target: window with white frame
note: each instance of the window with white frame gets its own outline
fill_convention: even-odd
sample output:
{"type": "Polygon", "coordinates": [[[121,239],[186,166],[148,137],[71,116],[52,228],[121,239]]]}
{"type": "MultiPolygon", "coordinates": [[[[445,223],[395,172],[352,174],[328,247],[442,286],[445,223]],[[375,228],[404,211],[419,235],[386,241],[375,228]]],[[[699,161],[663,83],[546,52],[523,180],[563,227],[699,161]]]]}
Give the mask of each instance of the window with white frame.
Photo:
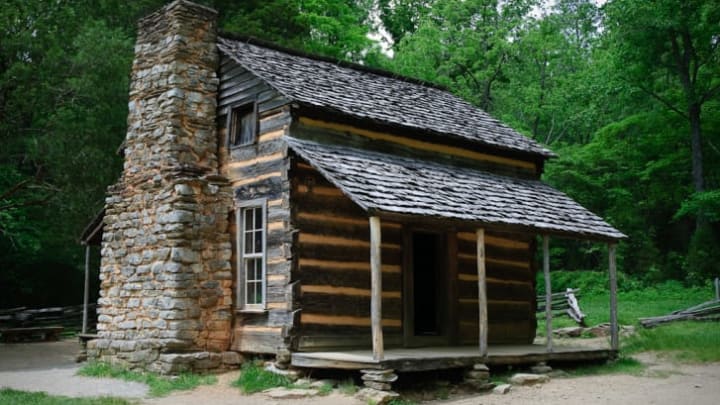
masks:
{"type": "Polygon", "coordinates": [[[238,291],[242,308],[247,310],[264,309],[265,301],[265,261],[266,241],[265,218],[265,201],[258,201],[245,204],[237,209],[238,236],[238,272],[239,276],[238,291]]]}

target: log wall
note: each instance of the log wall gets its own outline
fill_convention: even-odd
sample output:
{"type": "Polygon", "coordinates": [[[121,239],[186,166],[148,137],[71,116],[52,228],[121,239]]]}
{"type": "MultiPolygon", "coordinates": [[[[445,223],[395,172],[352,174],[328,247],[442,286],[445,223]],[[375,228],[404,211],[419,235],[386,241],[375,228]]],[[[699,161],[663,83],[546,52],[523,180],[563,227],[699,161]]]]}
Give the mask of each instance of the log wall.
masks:
{"type": "MultiPolygon", "coordinates": [[[[488,310],[488,342],[492,344],[514,343],[531,344],[535,336],[536,323],[535,312],[535,266],[534,262],[535,242],[531,235],[526,235],[492,232],[485,231],[485,240],[488,310]]],[[[474,230],[469,230],[457,232],[457,257],[458,269],[457,280],[459,331],[460,342],[464,344],[478,344],[478,302],[476,236],[474,230]]]]}
{"type": "Polygon", "coordinates": [[[519,156],[511,154],[501,155],[496,151],[485,150],[479,146],[467,143],[460,146],[448,144],[446,139],[439,137],[430,138],[426,137],[418,138],[414,133],[390,133],[359,128],[344,124],[311,118],[303,116],[294,121],[291,131],[293,136],[365,149],[378,151],[384,153],[430,160],[455,166],[464,166],[508,176],[530,179],[539,179],[542,172],[542,163],[537,162],[528,157],[519,156]]]}
{"type": "MultiPolygon", "coordinates": [[[[370,242],[368,215],[306,163],[297,160],[292,167],[292,215],[294,227],[298,230],[295,254],[297,262],[292,281],[300,283],[300,294],[295,305],[301,309],[296,350],[316,350],[326,348],[367,348],[371,346],[370,309],[370,242]]],[[[386,345],[400,344],[401,339],[402,316],[401,275],[402,253],[402,230],[400,224],[382,221],[382,232],[383,327],[386,345]]]]}
{"type": "MultiPolygon", "coordinates": [[[[294,319],[292,303],[293,287],[289,284],[292,253],[292,231],[290,222],[288,164],[287,148],[282,138],[288,131],[291,118],[288,102],[284,97],[252,74],[228,58],[222,57],[220,71],[220,88],[218,100],[218,124],[220,140],[221,173],[227,177],[231,183],[235,201],[239,202],[265,198],[267,205],[266,230],[267,234],[267,254],[266,273],[267,277],[266,312],[250,312],[236,311],[231,348],[238,351],[258,353],[276,353],[280,347],[287,347],[294,319]],[[254,101],[258,103],[259,128],[256,141],[253,145],[229,146],[227,122],[231,106],[254,101]]],[[[230,232],[234,248],[236,245],[236,229],[235,216],[231,215],[230,232]]],[[[232,262],[235,266],[237,252],[233,251],[232,262]]],[[[237,269],[235,269],[235,284],[237,288],[237,269]]]]}

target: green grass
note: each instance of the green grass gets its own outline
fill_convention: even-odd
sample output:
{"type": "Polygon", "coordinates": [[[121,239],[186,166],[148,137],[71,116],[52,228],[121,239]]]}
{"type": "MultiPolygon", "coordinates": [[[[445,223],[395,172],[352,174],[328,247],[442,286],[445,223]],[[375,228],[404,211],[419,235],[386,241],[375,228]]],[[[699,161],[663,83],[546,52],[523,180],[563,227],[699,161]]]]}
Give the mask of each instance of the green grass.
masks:
{"type": "Polygon", "coordinates": [[[79,370],[78,374],[82,376],[115,378],[135,382],[143,383],[149,386],[149,394],[152,396],[163,396],[168,394],[173,391],[184,390],[190,390],[202,385],[211,385],[217,383],[217,377],[210,375],[200,375],[192,373],[182,373],[177,376],[163,376],[153,373],[146,372],[142,373],[127,370],[123,368],[102,362],[90,362],[79,370]]]}
{"type": "MultiPolygon", "coordinates": [[[[678,361],[703,362],[720,361],[720,324],[713,322],[677,322],[659,326],[652,329],[645,329],[639,326],[638,318],[666,315],[673,311],[690,307],[713,299],[714,291],[709,287],[685,287],[678,282],[670,281],[651,287],[644,287],[629,279],[626,284],[632,287],[618,293],[618,320],[621,325],[635,325],[637,333],[634,337],[621,337],[621,349],[624,355],[648,351],[665,352],[678,361]]],[[[591,293],[582,295],[579,300],[582,311],[587,315],[586,322],[589,326],[609,322],[609,293],[593,289],[591,293]]],[[[569,318],[564,316],[553,318],[553,327],[558,328],[577,325],[569,318]]],[[[545,324],[543,318],[538,317],[537,336],[545,336],[545,324]]],[[[596,276],[586,277],[581,274],[577,279],[591,278],[596,276]]]]}
{"type": "Polygon", "coordinates": [[[0,389],[0,404],[7,405],[129,405],[137,403],[119,398],[106,397],[88,398],[71,398],[63,396],[52,396],[42,392],[28,392],[9,389],[0,389]]]}
{"type": "Polygon", "coordinates": [[[263,391],[270,388],[281,387],[291,387],[292,381],[285,376],[273,373],[263,369],[261,365],[253,362],[243,364],[239,378],[233,382],[233,386],[240,388],[243,393],[249,394],[263,391]]]}
{"type": "Polygon", "coordinates": [[[323,383],[318,389],[319,396],[320,395],[328,395],[332,392],[333,388],[333,385],[328,383],[323,383]]]}
{"type": "Polygon", "coordinates": [[[348,379],[341,381],[338,385],[338,391],[346,395],[353,395],[358,392],[358,388],[352,378],[348,378],[348,379]]]}
{"type": "Polygon", "coordinates": [[[589,365],[565,370],[570,377],[609,374],[621,374],[640,375],[647,368],[639,361],[630,357],[622,357],[618,359],[604,364],[589,365]]]}
{"type": "Polygon", "coordinates": [[[662,325],[649,329],[640,328],[636,335],[624,339],[623,350],[629,353],[635,353],[647,351],[667,352],[672,358],[679,361],[696,362],[720,362],[720,324],[716,322],[700,322],[686,321],[662,325]]]}

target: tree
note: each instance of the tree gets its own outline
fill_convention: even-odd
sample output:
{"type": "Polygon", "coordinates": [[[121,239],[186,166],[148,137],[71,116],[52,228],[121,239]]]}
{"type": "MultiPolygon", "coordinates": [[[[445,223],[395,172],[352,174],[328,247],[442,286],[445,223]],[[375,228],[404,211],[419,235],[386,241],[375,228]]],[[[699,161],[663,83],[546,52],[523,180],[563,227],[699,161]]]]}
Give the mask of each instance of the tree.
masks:
{"type": "Polygon", "coordinates": [[[493,110],[493,88],[499,82],[504,80],[504,70],[513,48],[513,42],[518,40],[522,32],[524,21],[534,2],[530,0],[511,0],[502,2],[497,0],[438,0],[431,11],[421,19],[417,31],[404,37],[396,46],[396,56],[392,67],[401,73],[441,84],[449,88],[455,93],[489,112],[493,110]]]}
{"type": "MultiPolygon", "coordinates": [[[[627,81],[658,101],[666,108],[682,117],[688,125],[691,150],[692,183],[696,194],[705,191],[705,179],[703,165],[703,107],[709,101],[717,98],[720,93],[720,10],[715,1],[691,0],[661,0],[650,2],[627,0],[615,0],[607,5],[608,16],[606,25],[616,53],[617,70],[623,70],[627,81]]],[[[700,227],[704,221],[702,214],[696,218],[700,227]]]]}
{"type": "Polygon", "coordinates": [[[373,43],[367,36],[369,29],[368,17],[373,0],[255,0],[239,2],[219,0],[213,3],[221,10],[221,27],[229,32],[252,36],[310,52],[347,60],[362,61],[367,53],[373,51],[373,43]]]}

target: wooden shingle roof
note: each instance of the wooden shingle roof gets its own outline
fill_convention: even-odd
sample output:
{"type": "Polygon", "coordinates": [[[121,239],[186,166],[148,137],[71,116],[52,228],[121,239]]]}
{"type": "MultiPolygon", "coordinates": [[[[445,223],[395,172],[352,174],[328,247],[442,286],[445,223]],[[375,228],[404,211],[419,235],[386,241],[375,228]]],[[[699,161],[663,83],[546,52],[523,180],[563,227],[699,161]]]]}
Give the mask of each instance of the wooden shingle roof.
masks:
{"type": "Polygon", "coordinates": [[[400,127],[413,131],[424,131],[482,144],[495,148],[537,155],[545,158],[555,156],[552,152],[533,140],[520,134],[483,111],[446,91],[417,81],[341,62],[333,63],[327,60],[308,57],[242,41],[218,38],[218,48],[222,52],[266,82],[289,99],[302,106],[323,110],[376,124],[400,127]]]}
{"type": "Polygon", "coordinates": [[[310,164],[364,210],[377,213],[431,217],[481,224],[515,227],[543,234],[553,234],[599,240],[617,240],[627,237],[563,193],[538,180],[527,180],[500,176],[477,170],[457,167],[406,157],[393,156],[344,146],[319,144],[311,141],[288,138],[289,147],[310,164]]]}

